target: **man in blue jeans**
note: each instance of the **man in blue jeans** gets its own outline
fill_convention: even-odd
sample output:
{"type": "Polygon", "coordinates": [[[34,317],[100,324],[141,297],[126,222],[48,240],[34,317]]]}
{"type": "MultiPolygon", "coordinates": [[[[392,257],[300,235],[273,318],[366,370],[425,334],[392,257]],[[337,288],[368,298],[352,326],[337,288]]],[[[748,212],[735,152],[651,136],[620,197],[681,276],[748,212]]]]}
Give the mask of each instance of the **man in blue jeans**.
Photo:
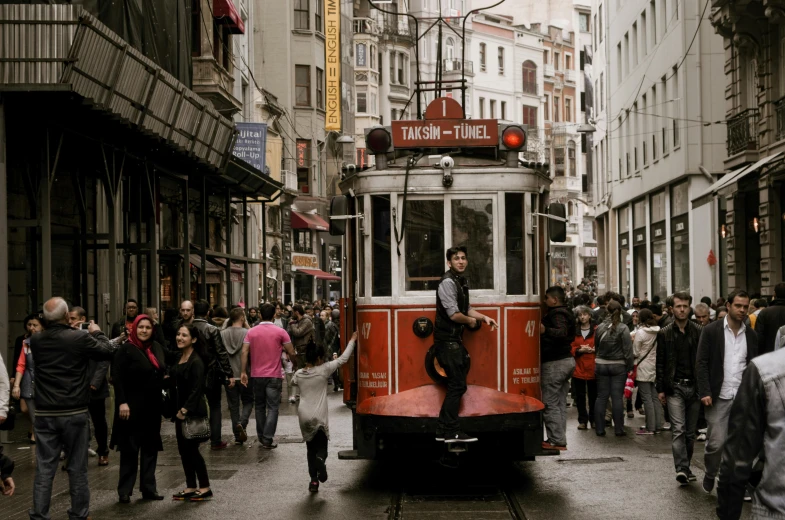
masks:
{"type": "Polygon", "coordinates": [[[571,352],[571,344],[576,335],[576,320],[572,312],[565,304],[565,293],[562,287],[554,286],[547,289],[545,302],[549,310],[542,318],[540,329],[541,367],[541,383],[544,408],[543,416],[548,439],[541,444],[544,449],[566,450],[567,441],[566,434],[566,400],[571,378],[575,368],[575,361],[571,352]]]}
{"type": "Polygon", "coordinates": [[[656,386],[660,401],[668,407],[672,429],[672,449],[677,481],[683,486],[697,479],[690,469],[695,440],[700,404],[697,388],[696,365],[698,346],[702,330],[701,326],[688,319],[692,298],[687,292],[678,292],[671,297],[673,301],[672,309],[674,321],[660,330],[657,337],[656,386]]]}
{"type": "Polygon", "coordinates": [[[116,348],[91,320],[87,334],[68,325],[68,304],[60,297],[49,299],[44,305],[45,330],[31,337],[31,348],[36,369],[36,390],[35,394],[36,414],[34,427],[36,440],[36,470],[33,493],[33,506],[29,513],[31,520],[48,520],[53,481],[59,463],[61,448],[69,454],[68,471],[70,484],[71,506],[67,513],[70,519],[88,519],[90,495],[87,476],[87,451],[90,438],[88,408],[91,397],[90,393],[89,360],[111,360],[116,348]]]}
{"type": "Polygon", "coordinates": [[[275,308],[272,304],[266,303],[260,308],[261,322],[247,332],[242,346],[241,363],[241,384],[248,387],[248,375],[247,371],[249,354],[251,358],[251,387],[254,394],[257,437],[263,449],[273,449],[277,447],[274,437],[277,426],[278,414],[282,388],[282,372],[281,357],[284,350],[296,364],[296,354],[288,333],[274,324],[275,308]]]}

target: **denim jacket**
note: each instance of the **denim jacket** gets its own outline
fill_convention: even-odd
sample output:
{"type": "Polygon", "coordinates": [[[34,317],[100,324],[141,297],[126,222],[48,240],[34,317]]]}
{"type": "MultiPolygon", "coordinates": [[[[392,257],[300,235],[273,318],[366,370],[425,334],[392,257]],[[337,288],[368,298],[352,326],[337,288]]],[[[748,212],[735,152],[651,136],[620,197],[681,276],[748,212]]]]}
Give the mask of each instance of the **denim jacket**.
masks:
{"type": "Polygon", "coordinates": [[[741,384],[731,409],[728,428],[728,437],[724,447],[719,475],[717,515],[723,519],[738,519],[741,515],[745,485],[749,481],[760,480],[753,493],[752,518],[785,520],[785,481],[782,477],[782,472],[785,467],[785,386],[785,349],[757,357],[751,361],[743,375],[741,384]],[[761,453],[764,461],[762,476],[753,471],[754,461],[761,453]]]}

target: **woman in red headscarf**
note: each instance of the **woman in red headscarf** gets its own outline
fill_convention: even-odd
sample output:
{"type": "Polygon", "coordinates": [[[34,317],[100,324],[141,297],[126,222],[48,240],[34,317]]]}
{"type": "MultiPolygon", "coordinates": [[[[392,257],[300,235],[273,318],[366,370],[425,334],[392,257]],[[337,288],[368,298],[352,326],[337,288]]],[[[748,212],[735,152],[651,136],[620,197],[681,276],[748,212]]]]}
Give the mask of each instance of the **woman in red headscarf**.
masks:
{"type": "Polygon", "coordinates": [[[140,489],[144,500],[162,500],[163,496],[157,492],[155,474],[158,452],[164,450],[160,433],[162,412],[162,388],[166,368],[164,347],[153,340],[154,325],[150,317],[143,314],[137,316],[130,328],[128,341],[116,352],[112,365],[111,374],[115,392],[115,415],[110,446],[121,452],[118,488],[119,503],[129,503],[137,476],[137,468],[141,468],[140,489]]]}

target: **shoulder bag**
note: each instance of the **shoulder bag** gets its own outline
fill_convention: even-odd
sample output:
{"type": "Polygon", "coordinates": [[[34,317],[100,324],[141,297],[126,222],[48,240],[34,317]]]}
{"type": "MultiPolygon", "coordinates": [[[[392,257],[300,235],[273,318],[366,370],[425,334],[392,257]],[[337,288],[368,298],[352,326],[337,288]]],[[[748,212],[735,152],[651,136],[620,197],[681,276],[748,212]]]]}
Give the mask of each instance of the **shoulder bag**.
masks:
{"type": "Polygon", "coordinates": [[[189,440],[195,440],[201,442],[207,441],[210,437],[211,433],[208,417],[196,417],[186,416],[186,417],[182,425],[182,431],[183,437],[189,440]]]}

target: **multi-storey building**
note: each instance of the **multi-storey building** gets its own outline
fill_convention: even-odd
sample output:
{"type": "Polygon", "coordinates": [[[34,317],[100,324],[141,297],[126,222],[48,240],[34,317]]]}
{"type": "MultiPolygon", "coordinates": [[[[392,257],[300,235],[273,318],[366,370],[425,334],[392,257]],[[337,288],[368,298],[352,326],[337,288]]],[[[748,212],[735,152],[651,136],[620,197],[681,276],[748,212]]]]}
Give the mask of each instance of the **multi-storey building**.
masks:
{"type": "Polygon", "coordinates": [[[785,198],[785,169],[782,164],[785,153],[785,29],[782,24],[785,8],[782,2],[766,2],[754,1],[742,4],[718,0],[712,0],[710,9],[711,23],[721,39],[722,49],[717,50],[723,61],[725,76],[723,83],[724,104],[717,103],[725,123],[724,131],[717,140],[723,142],[727,153],[723,167],[730,172],[704,192],[703,196],[693,201],[693,207],[703,204],[711,210],[710,233],[719,244],[717,254],[721,295],[736,289],[745,289],[751,293],[773,294],[773,287],[785,277],[785,220],[783,202],[785,198]]]}
{"type": "Polygon", "coordinates": [[[621,2],[617,0],[596,0],[592,3],[594,99],[595,110],[594,163],[597,179],[593,192],[599,240],[599,289],[619,290],[625,297],[664,297],[676,291],[689,291],[696,297],[715,295],[718,290],[718,268],[711,260],[717,250],[716,234],[705,231],[716,227],[709,207],[691,208],[690,200],[707,190],[715,174],[724,173],[724,127],[712,123],[723,119],[722,42],[703,19],[709,14],[700,4],[661,0],[621,2]]]}

